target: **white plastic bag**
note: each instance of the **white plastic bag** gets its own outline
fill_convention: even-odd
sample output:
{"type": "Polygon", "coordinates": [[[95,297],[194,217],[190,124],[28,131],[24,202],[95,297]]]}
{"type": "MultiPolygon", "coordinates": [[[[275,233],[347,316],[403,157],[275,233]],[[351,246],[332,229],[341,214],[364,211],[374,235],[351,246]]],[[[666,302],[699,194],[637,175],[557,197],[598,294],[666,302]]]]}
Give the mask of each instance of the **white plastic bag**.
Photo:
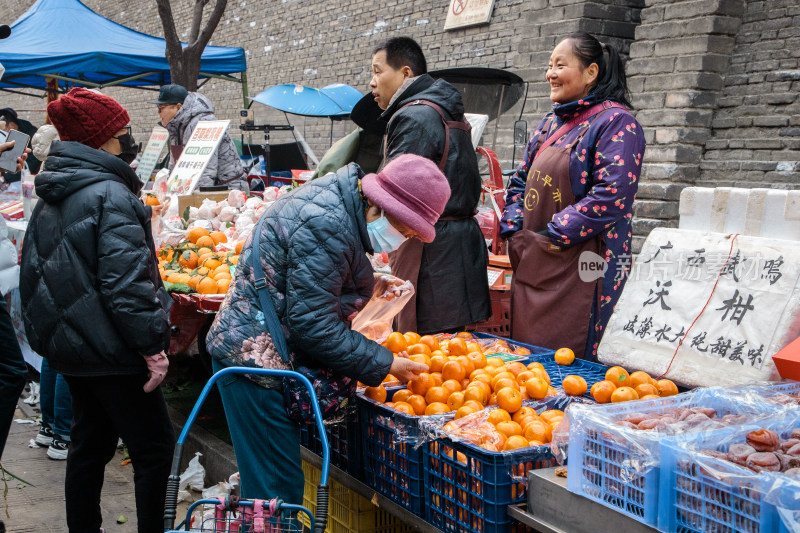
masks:
{"type": "Polygon", "coordinates": [[[180,475],[178,501],[182,501],[190,499],[190,495],[186,488],[197,491],[205,491],[204,487],[205,469],[200,463],[199,459],[203,454],[197,451],[195,455],[190,461],[185,471],[180,475]]]}

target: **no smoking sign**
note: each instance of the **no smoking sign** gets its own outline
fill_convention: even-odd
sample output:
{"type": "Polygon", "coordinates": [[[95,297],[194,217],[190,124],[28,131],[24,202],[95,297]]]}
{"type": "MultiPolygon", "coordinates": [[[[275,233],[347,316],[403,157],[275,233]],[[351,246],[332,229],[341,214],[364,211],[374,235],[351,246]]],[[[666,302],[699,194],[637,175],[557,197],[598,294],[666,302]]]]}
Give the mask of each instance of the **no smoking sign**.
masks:
{"type": "Polygon", "coordinates": [[[488,23],[490,21],[494,0],[450,0],[450,8],[447,13],[445,24],[445,30],[454,29],[488,23]]]}

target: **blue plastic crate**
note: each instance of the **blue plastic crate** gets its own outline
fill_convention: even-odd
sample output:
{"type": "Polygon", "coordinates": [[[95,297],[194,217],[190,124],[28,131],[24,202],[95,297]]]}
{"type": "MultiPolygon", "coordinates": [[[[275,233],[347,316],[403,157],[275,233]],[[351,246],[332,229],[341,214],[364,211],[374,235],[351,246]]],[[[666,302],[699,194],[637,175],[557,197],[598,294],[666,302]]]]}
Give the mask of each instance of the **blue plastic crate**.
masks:
{"type": "MultiPolygon", "coordinates": [[[[508,505],[526,501],[527,475],[528,470],[553,467],[557,462],[548,445],[520,449],[512,452],[493,452],[467,442],[442,437],[425,445],[424,462],[425,485],[427,490],[426,521],[444,531],[494,533],[511,531],[513,522],[507,512],[508,505]]],[[[555,398],[539,402],[531,401],[524,402],[540,413],[546,409],[560,408],[563,404],[558,404],[555,398]]]]}
{"type": "MultiPolygon", "coordinates": [[[[406,415],[364,396],[360,393],[357,397],[359,415],[363,473],[364,481],[375,490],[418,516],[423,516],[425,504],[424,499],[422,446],[415,447],[413,443],[419,433],[419,417],[406,415]]],[[[387,393],[387,401],[390,401],[397,389],[389,389],[387,393]]]]}
{"type": "Polygon", "coordinates": [[[609,421],[615,418],[636,412],[646,413],[661,412],[678,407],[710,407],[716,409],[719,416],[738,412],[734,400],[710,393],[692,393],[663,398],[597,406],[595,412],[608,417],[609,422],[605,424],[595,419],[583,419],[577,422],[570,418],[567,489],[572,492],[603,504],[650,526],[656,527],[658,518],[659,469],[657,465],[645,469],[641,468],[642,449],[652,453],[656,462],[659,451],[659,442],[667,440],[689,438],[691,432],[673,437],[647,431],[626,431],[624,439],[612,440],[607,431],[616,432],[622,430],[609,421]]]}
{"type": "Polygon", "coordinates": [[[512,345],[529,349],[532,354],[527,362],[537,362],[541,363],[550,376],[554,388],[563,392],[560,384],[567,375],[577,375],[583,377],[587,383],[587,393],[583,396],[591,400],[589,391],[594,383],[605,379],[605,374],[609,367],[596,363],[576,358],[571,365],[560,365],[556,363],[554,357],[555,351],[553,350],[523,343],[514,340],[483,333],[474,333],[477,338],[495,338],[503,340],[512,345]]]}
{"type": "Polygon", "coordinates": [[[702,465],[697,462],[698,450],[709,449],[726,452],[732,442],[744,443],[747,432],[760,428],[773,429],[785,439],[792,430],[800,426],[800,417],[796,414],[783,414],[755,423],[698,434],[681,442],[673,441],[663,442],[661,449],[661,462],[658,527],[664,532],[699,533],[710,531],[745,533],[775,533],[782,527],[788,530],[782,523],[774,506],[764,500],[764,496],[773,483],[775,474],[756,474],[747,469],[719,459],[703,456],[702,465]],[[718,479],[710,474],[710,469],[735,476],[727,479],[718,479]]]}
{"type": "MultiPolygon", "coordinates": [[[[326,424],[326,431],[330,452],[330,463],[336,466],[359,480],[363,480],[363,472],[361,458],[361,443],[359,433],[358,412],[356,407],[345,414],[344,418],[341,422],[334,424],[326,424]]],[[[301,431],[300,435],[301,445],[318,455],[322,456],[322,445],[316,427],[312,425],[301,425],[301,431]]]]}
{"type": "MultiPolygon", "coordinates": [[[[784,509],[780,512],[776,511],[778,515],[775,520],[778,524],[778,533],[797,533],[797,529],[800,524],[800,482],[796,481],[790,481],[778,489],[777,501],[772,501],[784,509]],[[793,529],[789,529],[790,524],[793,529]]],[[[781,474],[774,474],[775,478],[781,474]]],[[[784,476],[783,481],[787,481],[784,476]]]]}

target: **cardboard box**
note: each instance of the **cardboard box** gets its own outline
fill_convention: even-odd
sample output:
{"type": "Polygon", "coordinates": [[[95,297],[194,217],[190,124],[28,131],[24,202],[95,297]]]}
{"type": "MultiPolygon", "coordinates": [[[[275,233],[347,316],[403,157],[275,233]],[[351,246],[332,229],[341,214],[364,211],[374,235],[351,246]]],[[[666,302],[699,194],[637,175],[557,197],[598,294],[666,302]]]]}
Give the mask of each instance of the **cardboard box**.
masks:
{"type": "Polygon", "coordinates": [[[495,290],[510,290],[513,273],[508,255],[495,255],[489,254],[489,265],[488,270],[490,289],[495,290]]]}
{"type": "Polygon", "coordinates": [[[774,363],[780,376],[785,379],[800,381],[800,338],[798,338],[776,353],[772,357],[774,363]]]}
{"type": "Polygon", "coordinates": [[[227,199],[230,191],[226,190],[224,191],[202,192],[197,192],[187,195],[178,195],[178,212],[181,216],[186,208],[187,207],[200,207],[204,199],[209,199],[216,202],[227,199]]]}

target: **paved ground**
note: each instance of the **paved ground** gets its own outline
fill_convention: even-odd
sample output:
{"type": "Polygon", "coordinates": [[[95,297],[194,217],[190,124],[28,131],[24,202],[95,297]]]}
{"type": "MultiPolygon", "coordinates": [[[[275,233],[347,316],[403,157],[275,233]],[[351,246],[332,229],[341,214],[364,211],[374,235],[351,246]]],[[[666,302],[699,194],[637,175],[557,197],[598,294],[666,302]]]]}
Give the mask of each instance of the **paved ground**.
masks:
{"type": "MultiPolygon", "coordinates": [[[[67,532],[65,513],[64,488],[64,477],[66,462],[50,460],[46,454],[46,448],[29,448],[29,441],[35,437],[39,427],[37,424],[22,424],[14,422],[1,461],[6,470],[35,485],[25,485],[13,479],[7,481],[8,491],[5,503],[10,518],[6,518],[0,500],[0,516],[4,521],[8,532],[30,533],[67,532]]],[[[107,533],[135,533],[137,529],[134,492],[133,473],[131,465],[121,466],[122,450],[118,450],[117,455],[107,466],[102,497],[103,527],[107,533]],[[123,514],[128,520],[123,524],[118,524],[117,520],[123,514]]],[[[16,414],[17,420],[32,420],[38,417],[38,411],[26,406],[24,411],[18,408],[16,414]]],[[[2,497],[2,480],[0,480],[0,497],[2,497]]]]}

